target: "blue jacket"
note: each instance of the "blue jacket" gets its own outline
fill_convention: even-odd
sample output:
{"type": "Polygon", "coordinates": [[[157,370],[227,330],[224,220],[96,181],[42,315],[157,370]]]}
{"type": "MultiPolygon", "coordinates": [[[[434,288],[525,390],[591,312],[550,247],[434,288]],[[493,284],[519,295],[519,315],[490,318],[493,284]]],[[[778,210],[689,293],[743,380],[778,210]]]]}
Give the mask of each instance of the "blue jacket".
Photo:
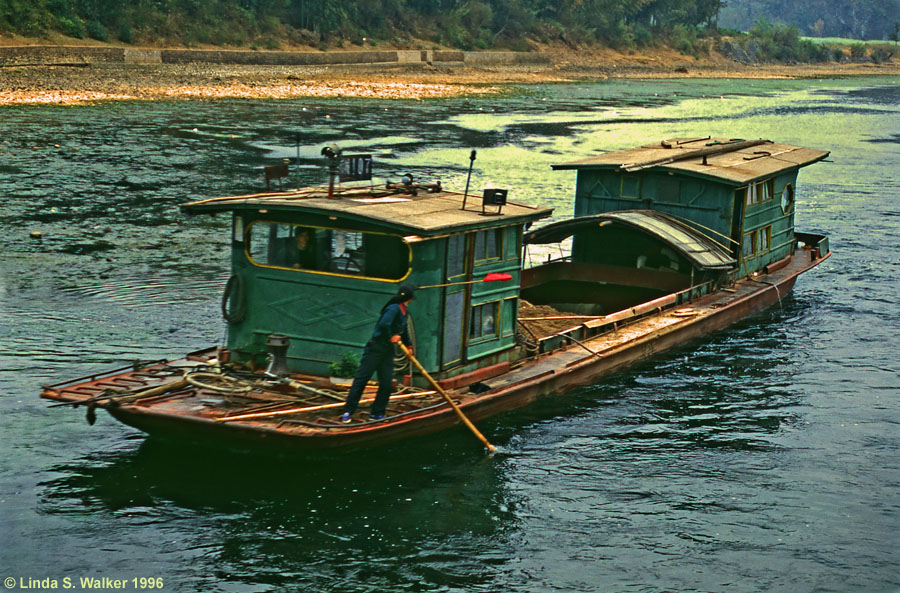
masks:
{"type": "Polygon", "coordinates": [[[390,338],[395,335],[400,335],[403,343],[408,347],[412,345],[407,326],[408,315],[404,313],[399,304],[395,303],[387,306],[378,321],[370,341],[380,345],[385,345],[390,343],[390,338]]]}

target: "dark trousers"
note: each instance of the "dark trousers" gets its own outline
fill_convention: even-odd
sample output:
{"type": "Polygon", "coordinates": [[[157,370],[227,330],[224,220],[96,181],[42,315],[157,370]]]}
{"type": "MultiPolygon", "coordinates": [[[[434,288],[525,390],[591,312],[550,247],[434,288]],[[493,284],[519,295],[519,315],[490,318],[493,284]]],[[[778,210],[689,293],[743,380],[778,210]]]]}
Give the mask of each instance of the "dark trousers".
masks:
{"type": "Polygon", "coordinates": [[[356,410],[366,385],[373,374],[377,373],[378,381],[378,388],[376,397],[371,409],[371,415],[384,415],[392,391],[394,360],[394,350],[391,344],[380,344],[373,341],[366,345],[356,376],[352,384],[342,413],[352,413],[356,410]]]}

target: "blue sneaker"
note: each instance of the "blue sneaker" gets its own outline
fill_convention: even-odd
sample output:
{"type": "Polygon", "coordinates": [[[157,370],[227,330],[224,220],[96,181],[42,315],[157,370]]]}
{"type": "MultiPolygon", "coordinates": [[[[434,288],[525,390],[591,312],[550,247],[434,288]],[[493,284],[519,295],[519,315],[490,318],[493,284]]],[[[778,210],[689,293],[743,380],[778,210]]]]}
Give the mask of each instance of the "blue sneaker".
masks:
{"type": "Polygon", "coordinates": [[[385,414],[373,414],[369,416],[372,421],[377,421],[382,420],[385,418],[385,414]]]}
{"type": "Polygon", "coordinates": [[[346,424],[350,423],[352,421],[352,417],[350,413],[343,413],[340,417],[340,422],[346,424]]]}

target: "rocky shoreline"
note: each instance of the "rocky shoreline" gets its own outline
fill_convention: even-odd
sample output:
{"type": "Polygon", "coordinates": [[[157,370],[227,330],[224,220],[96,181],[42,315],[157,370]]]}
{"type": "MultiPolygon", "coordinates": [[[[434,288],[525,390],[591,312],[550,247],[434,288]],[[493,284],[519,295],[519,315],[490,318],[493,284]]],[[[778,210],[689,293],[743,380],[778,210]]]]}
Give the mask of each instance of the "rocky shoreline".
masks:
{"type": "Polygon", "coordinates": [[[134,50],[130,61],[119,60],[109,48],[94,48],[93,53],[54,46],[51,51],[16,53],[16,48],[0,47],[0,105],[45,104],[76,104],[101,101],[242,98],[353,97],[415,100],[503,92],[511,85],[619,78],[822,78],[856,76],[900,76],[900,64],[895,60],[887,63],[747,64],[736,62],[717,54],[694,58],[667,49],[641,54],[600,50],[556,50],[523,54],[507,52],[434,52],[423,50],[392,50],[380,52],[237,52],[177,50],[134,50]],[[171,51],[168,62],[155,58],[171,51]]]}

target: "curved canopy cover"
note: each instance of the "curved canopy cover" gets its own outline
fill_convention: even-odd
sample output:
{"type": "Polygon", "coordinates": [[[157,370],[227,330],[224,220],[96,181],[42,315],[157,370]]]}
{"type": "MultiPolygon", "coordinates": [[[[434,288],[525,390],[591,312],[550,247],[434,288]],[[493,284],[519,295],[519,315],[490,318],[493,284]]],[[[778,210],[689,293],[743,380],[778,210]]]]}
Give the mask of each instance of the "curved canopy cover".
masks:
{"type": "Polygon", "coordinates": [[[726,270],[736,266],[736,262],[721,244],[702,232],[676,219],[657,211],[647,210],[628,210],[581,217],[551,224],[530,232],[524,238],[524,244],[536,244],[557,243],[582,230],[614,224],[626,225],[659,239],[687,257],[696,267],[706,270],[726,270]]]}

